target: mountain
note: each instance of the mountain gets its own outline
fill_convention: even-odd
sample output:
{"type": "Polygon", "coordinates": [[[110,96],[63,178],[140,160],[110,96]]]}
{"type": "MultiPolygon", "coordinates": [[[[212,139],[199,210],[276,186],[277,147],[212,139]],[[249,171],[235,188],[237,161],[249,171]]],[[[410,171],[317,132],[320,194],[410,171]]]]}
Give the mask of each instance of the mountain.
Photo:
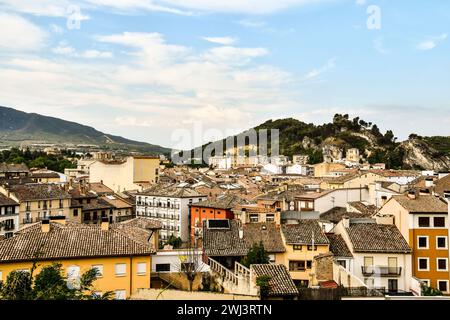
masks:
{"type": "Polygon", "coordinates": [[[130,151],[143,152],[153,154],[170,154],[170,149],[155,145],[131,140],[118,136],[103,133],[91,127],[68,121],[52,117],[45,116],[34,113],[27,113],[10,108],[0,106],[0,141],[7,144],[17,145],[23,142],[32,143],[42,143],[75,144],[91,144],[112,150],[117,149],[130,151]]]}
{"type": "MultiPolygon", "coordinates": [[[[275,120],[269,120],[254,128],[258,132],[263,129],[279,129],[279,151],[281,155],[291,156],[295,154],[309,155],[310,164],[321,163],[324,159],[324,155],[336,160],[344,157],[347,150],[351,148],[357,148],[364,159],[370,163],[386,163],[387,168],[398,169],[427,169],[439,171],[450,171],[450,137],[421,137],[415,134],[411,134],[408,140],[399,143],[392,130],[381,133],[377,125],[363,120],[358,117],[350,119],[348,115],[336,114],[333,118],[332,122],[319,125],[304,122],[291,118],[275,120]]],[[[225,146],[225,139],[213,143],[225,146]]],[[[247,131],[233,137],[236,141],[237,136],[246,134],[247,131]]]]}

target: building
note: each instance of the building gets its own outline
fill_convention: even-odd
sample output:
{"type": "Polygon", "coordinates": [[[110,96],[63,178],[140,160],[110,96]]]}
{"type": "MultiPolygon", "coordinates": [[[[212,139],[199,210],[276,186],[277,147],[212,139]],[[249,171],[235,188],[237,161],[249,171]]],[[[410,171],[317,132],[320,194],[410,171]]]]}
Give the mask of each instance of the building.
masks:
{"type": "Polygon", "coordinates": [[[355,148],[351,148],[347,150],[346,155],[346,160],[353,163],[359,163],[361,159],[360,153],[359,149],[355,148]]]}
{"type": "Polygon", "coordinates": [[[15,201],[0,193],[0,237],[2,236],[8,238],[12,236],[18,230],[19,226],[19,204],[15,201]]]}
{"type": "Polygon", "coordinates": [[[0,241],[0,281],[5,280],[10,272],[16,270],[30,270],[34,261],[38,261],[36,273],[38,273],[40,269],[53,263],[61,263],[69,280],[76,284],[82,274],[92,268],[96,268],[102,274],[94,283],[96,293],[100,294],[110,291],[115,292],[115,299],[126,299],[140,288],[150,288],[150,275],[152,255],[154,255],[157,242],[159,225],[150,220],[140,218],[112,226],[106,221],[99,225],[90,226],[66,221],[63,217],[32,224],[19,231],[14,237],[0,241]]]}
{"type": "Polygon", "coordinates": [[[243,257],[245,257],[254,244],[263,243],[265,249],[269,255],[271,263],[278,264],[284,262],[283,257],[285,250],[279,227],[274,222],[242,224],[236,220],[224,220],[218,219],[214,220],[210,219],[204,226],[203,231],[203,248],[206,258],[211,258],[218,263],[233,272],[236,266],[235,262],[240,262],[243,257]]]}
{"type": "Polygon", "coordinates": [[[449,256],[448,243],[449,231],[448,206],[446,202],[437,197],[429,195],[417,195],[413,193],[406,195],[393,196],[379,211],[378,216],[393,217],[394,222],[410,245],[412,249],[412,261],[413,275],[429,286],[440,290],[445,293],[449,293],[449,284],[450,276],[448,264],[449,256]]]}
{"type": "Polygon", "coordinates": [[[377,288],[384,292],[394,293],[401,292],[410,292],[412,276],[411,253],[412,251],[406,240],[395,225],[378,223],[375,219],[354,219],[344,218],[334,229],[335,233],[341,235],[350,251],[353,257],[349,269],[352,275],[359,279],[369,288],[377,288]]]}
{"type": "Polygon", "coordinates": [[[210,219],[234,219],[234,215],[233,208],[242,201],[236,196],[228,195],[221,198],[217,198],[216,200],[206,200],[194,203],[190,207],[190,229],[191,243],[193,244],[197,243],[197,240],[202,238],[203,226],[206,221],[210,219]]]}
{"type": "Polygon", "coordinates": [[[1,163],[0,166],[0,180],[6,180],[13,179],[24,178],[28,176],[30,171],[29,171],[28,167],[24,164],[11,164],[1,163]]]}
{"type": "Polygon", "coordinates": [[[343,169],[344,169],[347,167],[343,164],[338,163],[334,163],[322,162],[324,163],[315,164],[314,167],[314,176],[317,177],[321,177],[325,176],[331,171],[343,169]]]}
{"type": "Polygon", "coordinates": [[[8,196],[15,201],[19,203],[19,224],[22,225],[40,221],[51,216],[64,216],[68,217],[70,215],[71,197],[69,193],[62,186],[55,184],[26,184],[24,185],[13,185],[9,187],[0,187],[0,192],[8,196]]]}
{"type": "Polygon", "coordinates": [[[298,220],[298,224],[283,224],[281,228],[282,232],[282,238],[284,243],[285,251],[281,261],[279,263],[283,264],[287,267],[292,278],[298,286],[308,287],[312,279],[313,267],[313,261],[315,256],[329,252],[329,241],[322,230],[317,220],[298,220]]]}
{"type": "Polygon", "coordinates": [[[162,229],[160,235],[161,241],[165,241],[172,235],[181,238],[184,243],[190,241],[190,227],[191,223],[190,214],[190,205],[207,200],[207,196],[202,195],[193,189],[171,186],[165,187],[161,186],[157,186],[140,193],[136,195],[136,216],[152,217],[162,223],[162,229]]]}
{"type": "Polygon", "coordinates": [[[29,176],[34,183],[60,183],[65,182],[65,178],[64,175],[58,173],[53,171],[47,170],[36,170],[31,172],[29,176]]]}
{"type": "Polygon", "coordinates": [[[159,172],[159,166],[160,162],[159,157],[139,156],[131,156],[121,161],[117,160],[113,161],[97,161],[89,165],[89,180],[91,183],[100,182],[110,188],[115,192],[120,192],[128,190],[137,190],[142,191],[144,187],[150,184],[158,182],[159,172]]]}
{"type": "Polygon", "coordinates": [[[309,156],[307,155],[293,155],[293,163],[295,164],[304,165],[308,164],[309,158],[309,156]]]}

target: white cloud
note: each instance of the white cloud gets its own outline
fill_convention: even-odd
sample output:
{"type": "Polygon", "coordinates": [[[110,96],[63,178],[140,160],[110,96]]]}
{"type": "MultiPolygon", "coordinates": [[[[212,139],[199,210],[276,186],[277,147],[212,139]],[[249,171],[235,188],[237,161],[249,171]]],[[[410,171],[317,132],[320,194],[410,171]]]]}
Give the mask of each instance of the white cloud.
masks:
{"type": "Polygon", "coordinates": [[[324,66],[312,70],[305,76],[305,80],[310,80],[314,78],[316,78],[325,73],[333,69],[334,69],[336,60],[337,59],[333,58],[329,60],[328,61],[324,66]]]}
{"type": "Polygon", "coordinates": [[[92,59],[97,58],[112,58],[113,56],[112,52],[105,51],[91,50],[87,50],[80,53],[74,48],[69,45],[64,41],[61,41],[58,45],[58,46],[52,49],[53,54],[63,55],[71,57],[76,57],[92,59]]]}
{"type": "Polygon", "coordinates": [[[245,27],[252,28],[260,28],[266,26],[266,22],[262,21],[257,21],[245,19],[238,21],[237,23],[245,27]]]}
{"type": "Polygon", "coordinates": [[[37,50],[43,47],[48,34],[39,27],[31,22],[20,16],[12,14],[0,13],[0,49],[5,50],[22,50],[26,51],[33,50],[37,50]]]}
{"type": "MultiPolygon", "coordinates": [[[[109,9],[117,13],[138,13],[143,10],[161,12],[182,15],[192,15],[198,13],[203,13],[218,12],[248,14],[252,15],[259,14],[268,14],[287,9],[300,6],[325,2],[330,0],[248,0],[244,1],[240,0],[229,0],[225,1],[221,0],[152,0],[80,0],[75,2],[82,9],[90,10],[97,9],[109,9]]],[[[37,1],[21,0],[0,0],[0,8],[4,8],[18,12],[37,15],[57,17],[67,17],[67,8],[75,1],[63,0],[41,0],[37,1]]]]}
{"type": "Polygon", "coordinates": [[[226,45],[230,45],[234,44],[237,40],[235,38],[231,37],[202,37],[203,40],[213,43],[218,44],[226,45]]]}
{"type": "Polygon", "coordinates": [[[56,34],[60,34],[64,33],[64,29],[59,26],[55,24],[51,24],[50,26],[50,30],[54,33],[56,34]]]}
{"type": "Polygon", "coordinates": [[[265,48],[253,48],[225,46],[198,51],[192,48],[167,42],[163,35],[156,33],[125,33],[98,36],[94,37],[104,45],[128,55],[126,59],[111,57],[95,64],[78,58],[102,56],[98,53],[80,52],[64,41],[54,49],[61,54],[61,59],[47,59],[31,55],[16,59],[4,60],[0,66],[0,82],[2,86],[2,104],[25,109],[24,111],[41,112],[94,126],[103,131],[145,140],[171,146],[171,132],[179,127],[190,129],[193,123],[200,120],[205,127],[223,130],[231,128],[242,129],[266,119],[272,113],[297,105],[298,101],[295,92],[290,92],[291,74],[276,67],[259,63],[257,58],[269,53],[265,48]],[[136,127],[147,128],[152,130],[130,130],[136,127]],[[23,88],[27,88],[27,94],[23,95],[23,88]]]}
{"type": "Polygon", "coordinates": [[[442,35],[430,37],[427,39],[421,42],[417,45],[417,49],[422,50],[424,51],[433,49],[439,45],[441,43],[447,39],[447,34],[440,34],[442,35]]]}
{"type": "Polygon", "coordinates": [[[356,0],[356,5],[362,6],[366,4],[368,2],[365,0],[356,0]]]}

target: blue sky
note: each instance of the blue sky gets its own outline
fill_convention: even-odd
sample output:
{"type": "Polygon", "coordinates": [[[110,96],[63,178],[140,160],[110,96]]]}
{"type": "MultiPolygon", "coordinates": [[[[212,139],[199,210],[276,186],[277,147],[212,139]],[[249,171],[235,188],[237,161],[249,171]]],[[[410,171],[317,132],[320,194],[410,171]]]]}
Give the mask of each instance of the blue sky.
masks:
{"type": "Polygon", "coordinates": [[[378,124],[383,130],[390,129],[402,140],[413,132],[425,135],[448,135],[450,123],[450,1],[394,0],[250,0],[246,1],[186,0],[89,0],[77,1],[57,0],[28,1],[20,0],[0,0],[0,104],[26,111],[55,116],[93,126],[105,132],[167,146],[178,145],[175,136],[201,129],[202,135],[183,142],[186,147],[248,128],[269,119],[292,117],[319,124],[331,120],[334,113],[348,113],[378,124]],[[369,29],[366,22],[374,11],[367,12],[369,7],[380,11],[380,29],[369,29]]]}

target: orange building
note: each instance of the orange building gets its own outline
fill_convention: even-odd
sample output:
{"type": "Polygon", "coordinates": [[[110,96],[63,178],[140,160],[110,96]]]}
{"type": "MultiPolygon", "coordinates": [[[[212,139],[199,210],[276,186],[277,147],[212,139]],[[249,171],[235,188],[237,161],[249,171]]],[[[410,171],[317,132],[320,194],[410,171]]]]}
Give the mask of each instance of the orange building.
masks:
{"type": "Polygon", "coordinates": [[[429,195],[418,195],[414,193],[394,196],[380,209],[378,215],[389,215],[394,217],[394,222],[407,240],[413,250],[412,257],[412,275],[430,287],[438,289],[446,294],[450,294],[450,289],[449,285],[450,275],[448,263],[449,257],[448,241],[449,233],[448,206],[444,199],[429,195]]]}
{"type": "Polygon", "coordinates": [[[211,219],[234,219],[234,214],[232,210],[235,205],[239,202],[238,198],[234,196],[227,196],[214,200],[207,200],[195,203],[190,205],[190,228],[191,238],[192,244],[197,244],[198,240],[202,240],[202,233],[203,225],[204,221],[211,219]]]}

